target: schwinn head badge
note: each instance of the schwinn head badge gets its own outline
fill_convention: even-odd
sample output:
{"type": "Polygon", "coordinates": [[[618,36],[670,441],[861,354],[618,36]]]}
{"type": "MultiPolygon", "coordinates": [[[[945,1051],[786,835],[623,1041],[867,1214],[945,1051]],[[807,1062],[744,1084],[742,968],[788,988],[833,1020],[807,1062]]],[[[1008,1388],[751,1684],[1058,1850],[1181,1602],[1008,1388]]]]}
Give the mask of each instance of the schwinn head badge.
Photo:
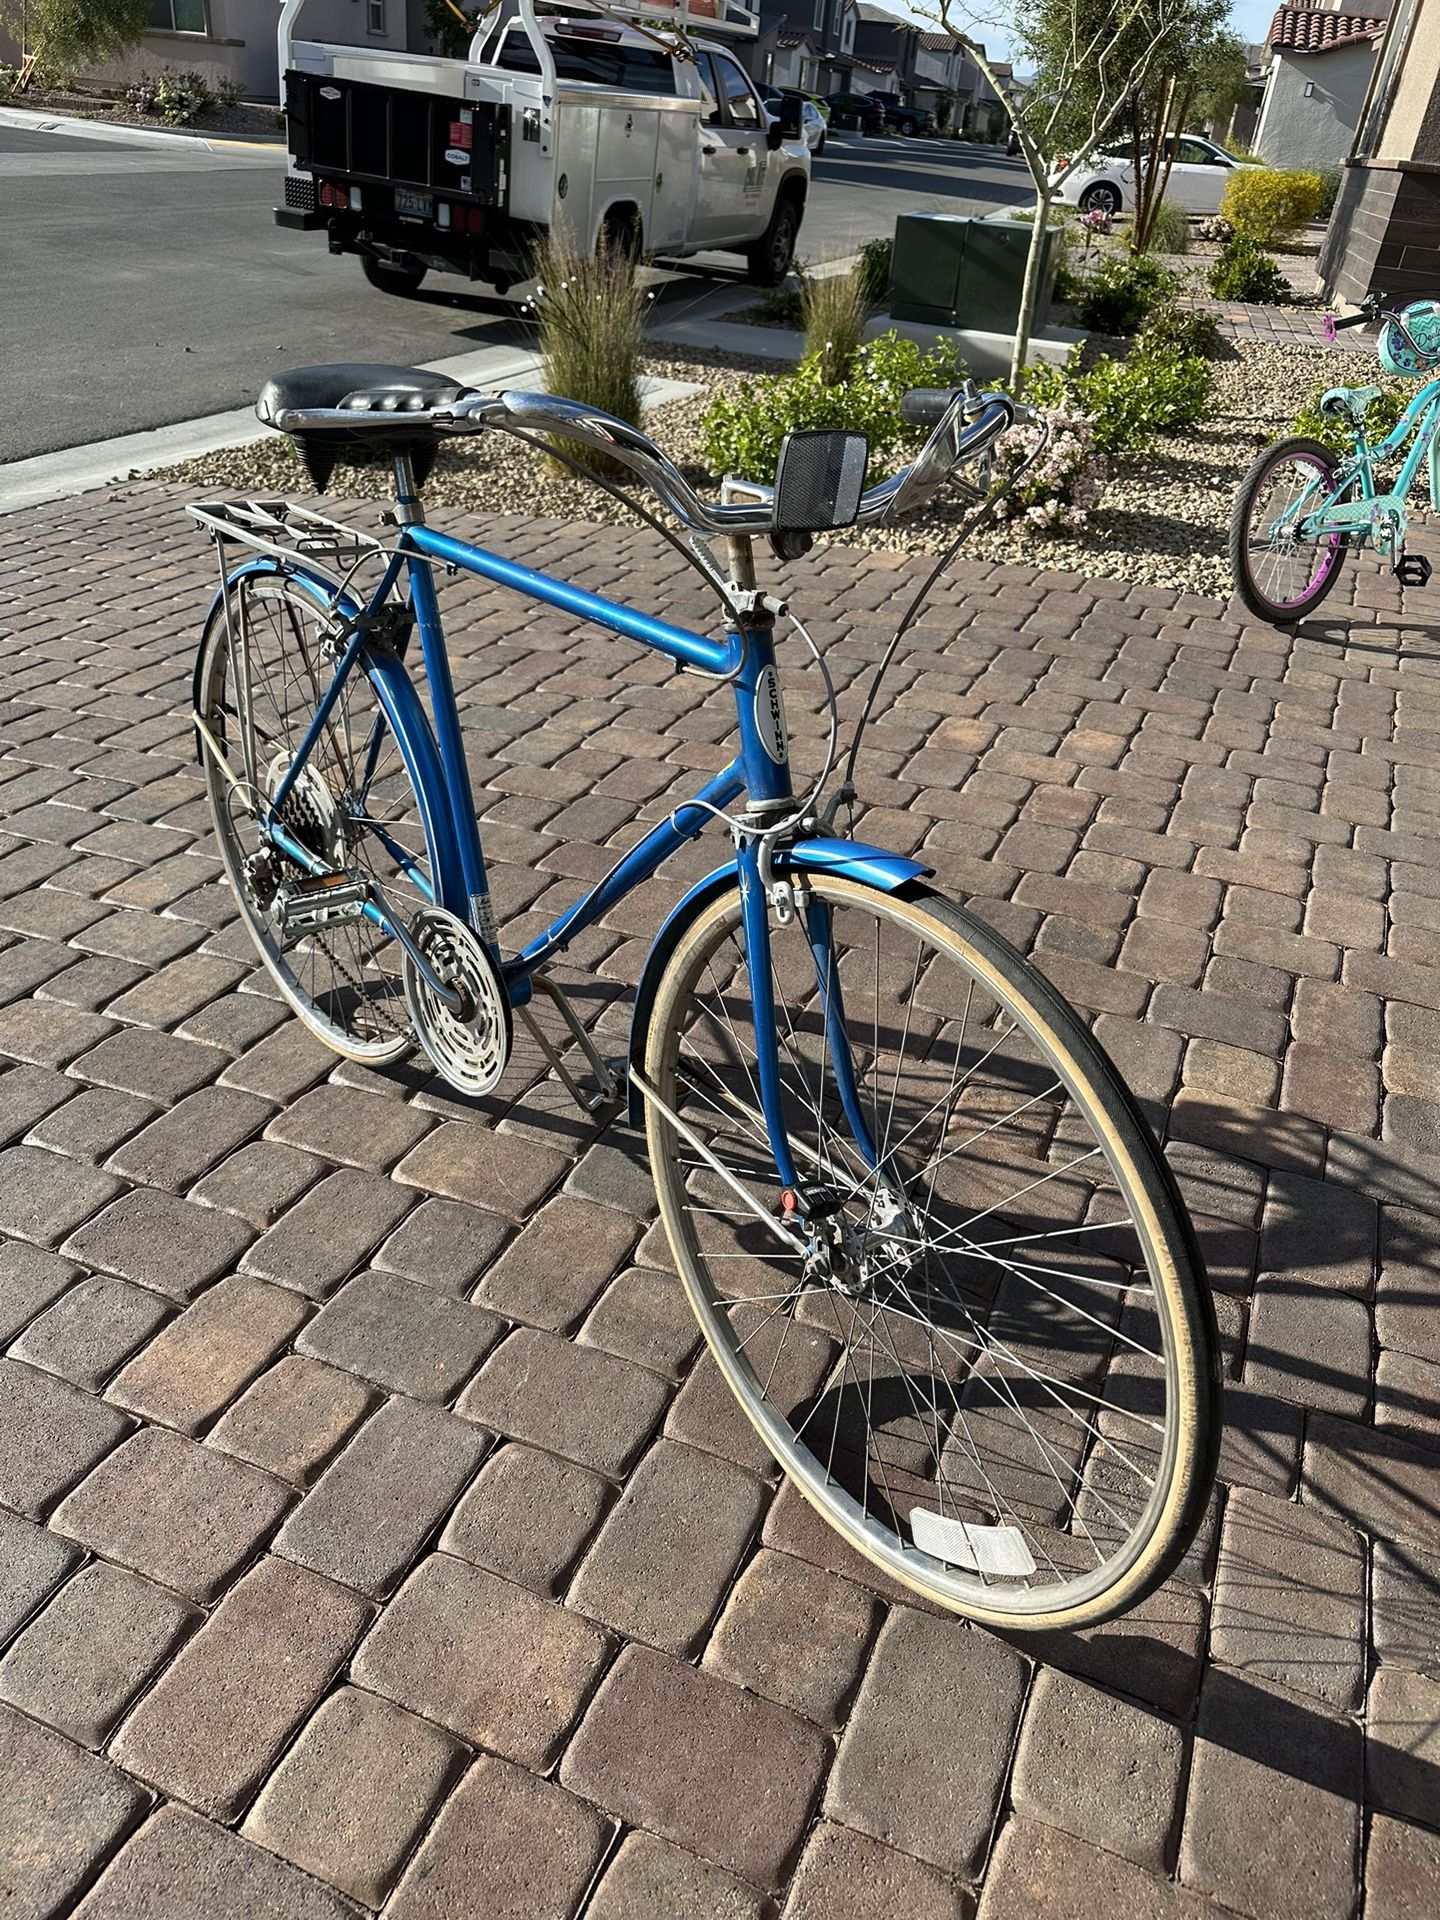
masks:
{"type": "Polygon", "coordinates": [[[1378,358],[1386,372],[1397,377],[1419,377],[1440,371],[1440,301],[1426,300],[1411,303],[1401,310],[1400,317],[1407,332],[1421,352],[1416,355],[1392,321],[1382,328],[1378,344],[1378,358]]]}

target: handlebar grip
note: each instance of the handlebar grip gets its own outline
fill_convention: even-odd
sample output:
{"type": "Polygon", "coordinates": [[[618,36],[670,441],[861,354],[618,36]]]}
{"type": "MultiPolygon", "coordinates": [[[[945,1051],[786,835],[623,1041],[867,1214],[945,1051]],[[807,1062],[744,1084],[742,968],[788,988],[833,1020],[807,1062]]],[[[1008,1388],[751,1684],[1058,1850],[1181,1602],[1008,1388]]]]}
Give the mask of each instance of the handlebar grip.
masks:
{"type": "Polygon", "coordinates": [[[955,400],[958,389],[915,389],[906,392],[902,397],[900,407],[902,418],[914,426],[933,428],[939,423],[955,400]]]}
{"type": "Polygon", "coordinates": [[[1364,312],[1352,316],[1333,320],[1333,330],[1337,332],[1346,329],[1368,325],[1374,316],[1364,312]]]}

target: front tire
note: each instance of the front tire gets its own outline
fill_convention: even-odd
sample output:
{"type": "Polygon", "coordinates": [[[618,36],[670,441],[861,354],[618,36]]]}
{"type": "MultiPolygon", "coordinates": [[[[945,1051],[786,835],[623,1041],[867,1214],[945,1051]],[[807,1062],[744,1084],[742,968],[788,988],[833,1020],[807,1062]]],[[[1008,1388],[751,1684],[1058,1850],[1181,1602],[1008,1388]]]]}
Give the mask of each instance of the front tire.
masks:
{"type": "Polygon", "coordinates": [[[1319,505],[1334,492],[1338,462],[1333,452],[1320,441],[1296,436],[1275,443],[1257,458],[1242,483],[1233,508],[1229,536],[1229,556],[1237,594],[1250,613],[1272,625],[1294,624],[1315,610],[1333,589],[1344,565],[1345,543],[1339,533],[1322,542],[1301,542],[1286,531],[1302,504],[1319,505]]]}
{"type": "Polygon", "coordinates": [[[792,193],[786,193],[778,200],[765,234],[746,254],[748,280],[753,284],[767,288],[779,286],[785,279],[793,263],[801,221],[801,204],[792,193]]]}
{"type": "Polygon", "coordinates": [[[719,1371],[782,1470],[851,1547],[929,1601],[993,1625],[1041,1629],[1095,1624],[1134,1604],[1175,1570],[1209,1500],[1219,1436],[1219,1375],[1213,1310],[1185,1210],[1152,1136],[1108,1059],[1061,996],[992,930],[925,887],[890,895],[837,876],[806,875],[812,905],[772,931],[772,974],[787,1140],[815,1208],[780,1190],[756,1091],[756,1000],[743,951],[739,889],[709,896],[678,935],[658,988],[644,1049],[649,1154],[670,1249],[719,1371]],[[843,1052],[826,1019],[813,949],[818,913],[829,930],[833,990],[859,1083],[852,1099],[879,1148],[878,1165],[863,1153],[833,1065],[843,1052]]]}

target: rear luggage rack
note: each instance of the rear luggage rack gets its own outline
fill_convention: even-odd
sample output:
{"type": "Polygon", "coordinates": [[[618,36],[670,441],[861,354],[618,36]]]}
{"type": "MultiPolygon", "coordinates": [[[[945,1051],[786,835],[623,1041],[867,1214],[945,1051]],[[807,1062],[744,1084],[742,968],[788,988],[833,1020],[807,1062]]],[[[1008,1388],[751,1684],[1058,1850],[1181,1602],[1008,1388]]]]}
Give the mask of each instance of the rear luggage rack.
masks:
{"type": "Polygon", "coordinates": [[[282,499],[190,504],[185,510],[221,543],[236,543],[286,560],[301,559],[328,564],[352,573],[367,560],[388,560],[390,550],[382,541],[300,505],[282,499]]]}

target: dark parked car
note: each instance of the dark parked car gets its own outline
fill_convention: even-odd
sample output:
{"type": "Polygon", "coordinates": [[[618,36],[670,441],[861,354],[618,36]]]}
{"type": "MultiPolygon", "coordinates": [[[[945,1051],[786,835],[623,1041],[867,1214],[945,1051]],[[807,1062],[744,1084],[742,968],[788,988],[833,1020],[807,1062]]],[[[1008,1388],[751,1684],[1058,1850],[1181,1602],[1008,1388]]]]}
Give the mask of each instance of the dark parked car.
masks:
{"type": "Polygon", "coordinates": [[[905,135],[926,135],[935,133],[934,115],[927,109],[906,104],[899,94],[875,91],[868,97],[880,106],[886,125],[905,135]]]}
{"type": "Polygon", "coordinates": [[[839,92],[829,96],[828,101],[834,126],[855,125],[863,132],[878,132],[885,126],[884,112],[880,103],[869,95],[850,92],[839,92]]]}

